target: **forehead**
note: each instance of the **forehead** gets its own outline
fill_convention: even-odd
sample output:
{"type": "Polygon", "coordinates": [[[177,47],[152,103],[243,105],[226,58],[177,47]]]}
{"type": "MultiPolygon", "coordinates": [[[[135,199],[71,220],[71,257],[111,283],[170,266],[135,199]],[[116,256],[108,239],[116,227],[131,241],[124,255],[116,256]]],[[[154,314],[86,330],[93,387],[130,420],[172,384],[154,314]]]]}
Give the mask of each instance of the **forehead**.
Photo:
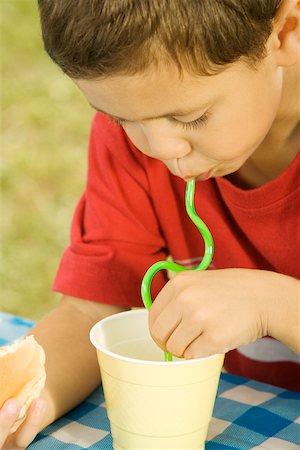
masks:
{"type": "Polygon", "coordinates": [[[190,110],[196,109],[214,101],[220,96],[224,96],[224,91],[227,85],[233,83],[233,75],[232,71],[227,70],[215,75],[209,76],[198,76],[183,72],[181,76],[176,69],[167,68],[146,73],[133,75],[121,75],[89,80],[80,79],[75,81],[86,97],[89,103],[113,116],[137,120],[141,115],[148,117],[163,114],[163,111],[190,110]]]}

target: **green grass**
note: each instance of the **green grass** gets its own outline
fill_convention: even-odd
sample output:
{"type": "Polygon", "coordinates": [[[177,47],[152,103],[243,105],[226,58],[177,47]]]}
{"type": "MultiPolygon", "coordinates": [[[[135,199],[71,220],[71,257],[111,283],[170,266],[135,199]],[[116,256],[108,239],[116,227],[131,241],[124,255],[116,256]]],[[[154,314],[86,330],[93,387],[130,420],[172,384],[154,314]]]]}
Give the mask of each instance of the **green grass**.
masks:
{"type": "Polygon", "coordinates": [[[92,111],[84,98],[72,82],[57,68],[44,51],[40,33],[36,0],[0,0],[1,32],[1,186],[1,258],[0,275],[1,279],[0,310],[6,312],[37,319],[54,307],[60,296],[51,292],[51,286],[63,249],[68,245],[70,225],[74,208],[85,185],[88,134],[92,111]]]}

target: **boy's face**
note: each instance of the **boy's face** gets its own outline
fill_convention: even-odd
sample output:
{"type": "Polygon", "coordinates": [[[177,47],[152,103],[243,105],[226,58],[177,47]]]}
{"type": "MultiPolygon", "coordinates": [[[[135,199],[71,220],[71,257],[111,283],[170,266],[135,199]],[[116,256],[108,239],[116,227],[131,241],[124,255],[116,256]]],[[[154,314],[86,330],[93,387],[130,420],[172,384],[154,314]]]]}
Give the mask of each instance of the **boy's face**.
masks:
{"type": "Polygon", "coordinates": [[[276,116],[280,102],[282,81],[282,72],[268,56],[255,71],[240,62],[235,64],[221,73],[213,76],[194,76],[185,72],[181,78],[175,68],[167,68],[139,75],[129,76],[114,76],[97,80],[76,80],[76,83],[93,106],[116,119],[120,119],[126,133],[140,151],[163,162],[173,174],[185,179],[192,177],[202,180],[217,176],[223,176],[238,170],[254,152],[266,136],[276,116]]]}

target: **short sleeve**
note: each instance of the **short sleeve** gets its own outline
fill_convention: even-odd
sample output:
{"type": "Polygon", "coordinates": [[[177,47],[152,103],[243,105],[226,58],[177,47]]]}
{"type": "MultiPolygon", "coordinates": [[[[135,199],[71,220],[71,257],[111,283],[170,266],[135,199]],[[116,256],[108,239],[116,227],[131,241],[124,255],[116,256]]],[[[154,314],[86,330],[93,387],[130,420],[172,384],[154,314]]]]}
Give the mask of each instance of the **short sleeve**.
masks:
{"type": "MultiPolygon", "coordinates": [[[[129,307],[142,305],[140,290],[142,278],[147,269],[155,262],[166,258],[167,254],[166,245],[159,226],[149,191],[147,172],[143,163],[145,156],[138,151],[129,140],[121,127],[113,123],[102,114],[97,113],[92,123],[89,142],[88,174],[86,188],[75,210],[71,230],[71,241],[63,255],[53,285],[53,289],[64,294],[97,302],[129,307]]],[[[159,272],[155,277],[152,284],[152,295],[155,296],[167,281],[165,272],[159,272]]]]}

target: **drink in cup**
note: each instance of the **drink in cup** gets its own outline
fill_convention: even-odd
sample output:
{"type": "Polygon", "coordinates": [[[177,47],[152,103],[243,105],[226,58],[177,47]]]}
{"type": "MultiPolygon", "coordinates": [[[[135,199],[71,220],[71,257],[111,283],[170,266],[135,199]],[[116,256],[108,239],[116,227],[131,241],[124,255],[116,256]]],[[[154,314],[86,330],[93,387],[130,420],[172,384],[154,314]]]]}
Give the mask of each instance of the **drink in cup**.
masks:
{"type": "Polygon", "coordinates": [[[206,358],[187,360],[179,359],[174,357],[172,362],[165,362],[163,353],[150,336],[148,325],[148,310],[134,310],[117,314],[104,319],[97,323],[90,332],[90,338],[97,351],[108,415],[110,421],[114,450],[196,450],[203,449],[214,404],[224,356],[219,354],[206,358]]]}

